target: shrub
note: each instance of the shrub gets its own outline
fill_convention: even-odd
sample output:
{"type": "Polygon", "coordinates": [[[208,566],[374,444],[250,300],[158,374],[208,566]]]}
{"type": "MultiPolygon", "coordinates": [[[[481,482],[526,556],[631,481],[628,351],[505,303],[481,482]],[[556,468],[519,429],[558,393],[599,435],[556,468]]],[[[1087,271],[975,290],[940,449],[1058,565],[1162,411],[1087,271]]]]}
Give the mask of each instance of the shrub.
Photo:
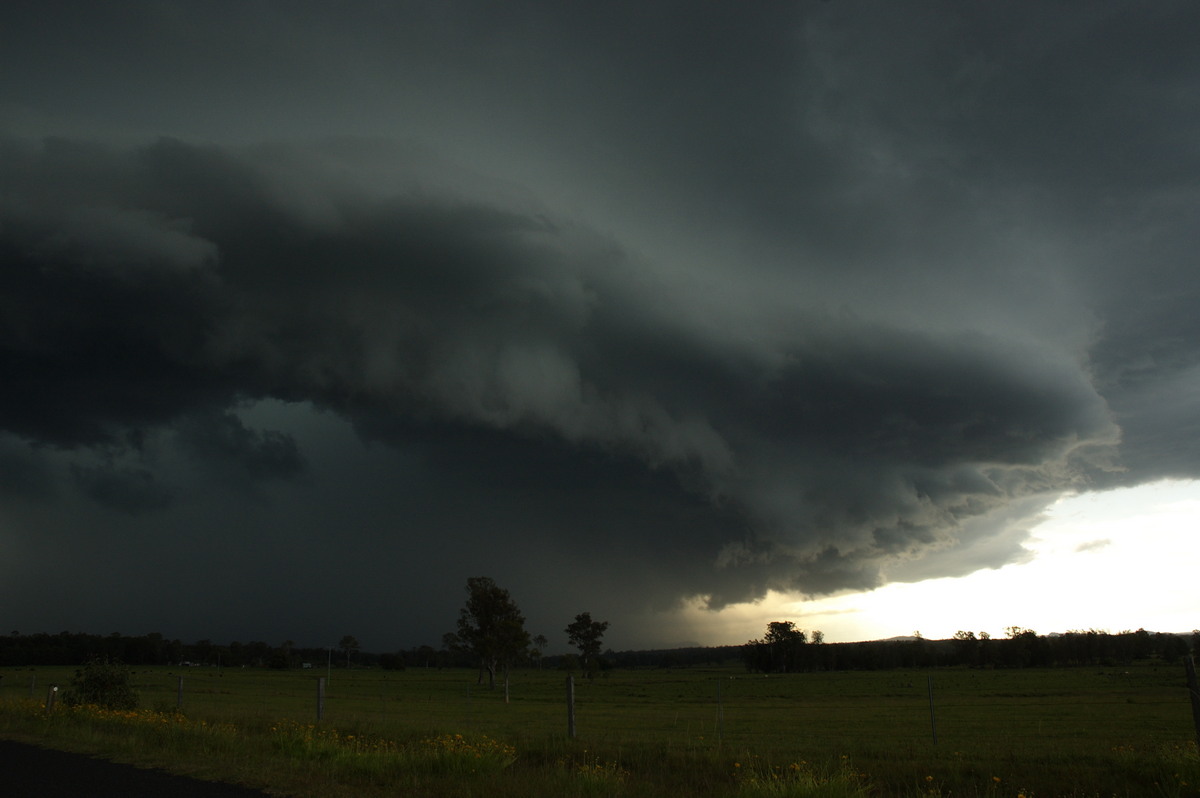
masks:
{"type": "Polygon", "coordinates": [[[137,707],[139,698],[137,693],[130,684],[131,675],[129,669],[121,663],[103,658],[97,658],[91,660],[75,673],[71,683],[71,688],[64,695],[64,702],[69,706],[89,704],[116,710],[131,710],[137,707]]]}

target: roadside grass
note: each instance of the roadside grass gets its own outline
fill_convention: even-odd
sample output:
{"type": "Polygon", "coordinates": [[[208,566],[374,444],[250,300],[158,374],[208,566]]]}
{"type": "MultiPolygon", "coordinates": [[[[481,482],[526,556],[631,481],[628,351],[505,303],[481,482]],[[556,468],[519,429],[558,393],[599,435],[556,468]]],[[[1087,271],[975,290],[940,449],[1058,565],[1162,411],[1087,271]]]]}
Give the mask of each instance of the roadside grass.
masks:
{"type": "Polygon", "coordinates": [[[334,671],[327,686],[324,718],[316,722],[316,675],[311,671],[146,668],[133,674],[143,709],[123,713],[91,707],[45,709],[46,686],[67,683],[74,669],[0,670],[0,737],[86,752],[208,779],[238,782],[290,796],[523,796],[651,796],[767,798],[909,796],[1109,798],[1113,796],[1200,796],[1200,767],[1181,668],[1145,666],[1124,669],[972,670],[837,672],[764,677],[733,668],[620,671],[575,685],[578,739],[567,739],[564,673],[523,670],[514,674],[512,700],[474,685],[474,674],[466,671],[334,671]],[[182,677],[182,711],[175,712],[182,677]],[[930,714],[929,689],[932,678],[934,718],[930,714]]]}

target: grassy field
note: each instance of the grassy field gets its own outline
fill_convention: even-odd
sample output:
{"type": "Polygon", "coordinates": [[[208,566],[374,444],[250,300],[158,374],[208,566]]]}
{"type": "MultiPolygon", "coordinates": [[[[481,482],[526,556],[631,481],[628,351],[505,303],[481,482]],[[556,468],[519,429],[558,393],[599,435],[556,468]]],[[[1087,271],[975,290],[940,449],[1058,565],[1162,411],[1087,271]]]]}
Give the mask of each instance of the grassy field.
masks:
{"type": "Polygon", "coordinates": [[[520,670],[513,675],[511,703],[504,704],[503,691],[476,687],[473,672],[412,669],[406,671],[334,670],[327,681],[323,721],[317,725],[317,679],[325,670],[147,669],[134,672],[143,710],[128,714],[43,709],[49,684],[68,685],[73,669],[0,670],[0,736],[89,752],[216,779],[239,781],[293,796],[738,796],[1200,796],[1200,768],[1182,667],[1146,666],[1113,669],[884,671],[819,673],[764,677],[737,668],[617,671],[591,681],[575,680],[577,740],[568,739],[564,673],[520,670]],[[183,680],[182,714],[175,714],[180,676],[183,680]]]}

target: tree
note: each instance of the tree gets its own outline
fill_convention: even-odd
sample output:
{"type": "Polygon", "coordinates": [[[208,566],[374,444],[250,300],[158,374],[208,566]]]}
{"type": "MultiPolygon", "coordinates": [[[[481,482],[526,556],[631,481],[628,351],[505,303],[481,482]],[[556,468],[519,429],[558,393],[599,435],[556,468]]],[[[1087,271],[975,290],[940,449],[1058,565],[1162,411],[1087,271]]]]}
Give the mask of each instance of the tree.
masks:
{"type": "Polygon", "coordinates": [[[453,636],[455,646],[472,654],[481,666],[477,683],[483,684],[483,673],[487,671],[489,689],[494,689],[496,672],[500,668],[504,673],[506,701],[508,694],[509,667],[524,655],[530,643],[529,633],[524,628],[525,618],[507,590],[500,587],[488,577],[472,577],[467,580],[467,602],[460,612],[457,635],[453,636]]]}
{"type": "Polygon", "coordinates": [[[271,654],[269,662],[269,667],[282,670],[292,667],[292,650],[295,644],[292,640],[285,640],[277,650],[271,654]]]}
{"type": "Polygon", "coordinates": [[[801,662],[807,640],[805,632],[796,628],[794,623],[790,621],[768,622],[767,631],[763,638],[749,641],[744,647],[743,656],[748,668],[766,673],[777,672],[794,672],[801,669],[801,662]]]}
{"type": "Polygon", "coordinates": [[[211,640],[203,639],[196,642],[193,646],[194,656],[197,662],[205,665],[210,664],[212,654],[214,646],[211,640]]]}
{"type": "Polygon", "coordinates": [[[351,635],[344,635],[339,642],[339,648],[346,654],[347,669],[350,669],[350,660],[351,654],[359,649],[360,645],[356,638],[351,635]]]}
{"type": "Polygon", "coordinates": [[[422,645],[417,649],[416,654],[419,664],[423,667],[428,669],[435,661],[437,657],[437,651],[428,645],[422,645]]]}
{"type": "Polygon", "coordinates": [[[531,650],[531,656],[536,662],[539,669],[542,667],[542,661],[549,641],[544,635],[539,634],[532,639],[533,648],[531,650]]]}
{"type": "Polygon", "coordinates": [[[592,620],[590,613],[586,612],[576,615],[575,620],[563,631],[567,632],[569,643],[580,651],[582,668],[590,679],[597,669],[602,637],[609,625],[608,621],[601,622],[592,620]]]}
{"type": "Polygon", "coordinates": [[[959,663],[968,666],[975,666],[978,662],[979,643],[974,632],[967,630],[958,630],[954,636],[954,644],[959,663]]]}
{"type": "Polygon", "coordinates": [[[1006,634],[1009,639],[1002,650],[1001,664],[1007,667],[1026,667],[1041,663],[1035,662],[1039,657],[1042,642],[1034,630],[1014,625],[1006,628],[1006,634]]]}

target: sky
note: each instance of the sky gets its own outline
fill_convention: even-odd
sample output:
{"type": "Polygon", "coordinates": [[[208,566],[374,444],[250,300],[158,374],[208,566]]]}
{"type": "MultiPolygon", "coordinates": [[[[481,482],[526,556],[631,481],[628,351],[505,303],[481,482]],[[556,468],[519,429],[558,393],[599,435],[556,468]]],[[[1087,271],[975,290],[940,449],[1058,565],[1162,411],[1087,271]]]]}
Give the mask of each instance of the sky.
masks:
{"type": "Polygon", "coordinates": [[[489,576],[512,593],[534,632],[565,651],[565,626],[581,611],[611,622],[605,643],[617,649],[741,643],[783,618],[835,641],[1006,628],[1188,631],[1200,623],[1200,600],[1179,568],[1200,556],[1200,284],[1199,7],[1189,2],[890,3],[807,0],[612,3],[148,0],[116,4],[15,0],[0,12],[0,621],[20,633],[70,631],[327,645],[350,633],[375,652],[439,642],[454,627],[468,577],[489,576]]]}

